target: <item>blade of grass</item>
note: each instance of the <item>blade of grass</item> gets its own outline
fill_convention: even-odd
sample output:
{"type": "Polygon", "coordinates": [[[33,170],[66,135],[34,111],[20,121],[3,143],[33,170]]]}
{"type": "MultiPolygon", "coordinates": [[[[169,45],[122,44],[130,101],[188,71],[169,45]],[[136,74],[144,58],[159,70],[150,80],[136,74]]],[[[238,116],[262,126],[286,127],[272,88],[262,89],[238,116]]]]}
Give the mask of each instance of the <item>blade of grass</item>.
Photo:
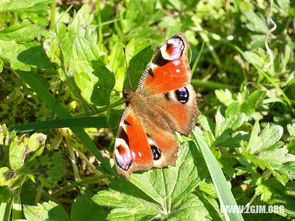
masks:
{"type": "Polygon", "coordinates": [[[192,69],[192,72],[193,74],[198,64],[204,49],[205,43],[205,41],[203,41],[201,47],[201,48],[195,61],[194,62],[192,69]]]}
{"type": "MultiPolygon", "coordinates": [[[[72,118],[71,114],[67,112],[67,111],[58,101],[48,90],[43,84],[44,81],[48,81],[44,78],[43,77],[43,82],[40,81],[41,76],[38,76],[38,78],[33,74],[29,72],[21,71],[17,71],[17,72],[21,77],[37,94],[41,100],[46,103],[49,108],[60,118],[72,118]]],[[[73,132],[88,149],[101,163],[102,166],[105,170],[106,171],[111,174],[116,175],[109,162],[109,161],[104,158],[88,135],[82,128],[74,127],[70,127],[70,128],[73,132]]]]}
{"type": "Polygon", "coordinates": [[[213,89],[225,89],[234,88],[236,87],[231,85],[220,83],[210,81],[206,81],[198,80],[193,79],[191,82],[192,85],[195,86],[208,88],[213,89]]]}
{"type": "MultiPolygon", "coordinates": [[[[226,208],[226,206],[233,207],[237,207],[237,204],[231,191],[222,171],[217,161],[207,145],[201,138],[197,133],[196,131],[193,131],[194,143],[195,141],[196,146],[200,149],[202,153],[208,168],[210,174],[214,184],[221,206],[221,208],[226,208]]],[[[225,210],[223,210],[224,214],[226,218],[226,220],[230,220],[235,221],[243,220],[241,213],[229,213],[229,211],[225,210]]]]}
{"type": "Polygon", "coordinates": [[[40,130],[45,129],[52,129],[70,127],[92,128],[107,128],[108,126],[106,119],[106,117],[84,117],[80,118],[73,118],[61,119],[45,121],[36,122],[28,123],[23,125],[11,127],[9,129],[10,131],[15,130],[17,134],[18,133],[26,133],[40,130]]]}

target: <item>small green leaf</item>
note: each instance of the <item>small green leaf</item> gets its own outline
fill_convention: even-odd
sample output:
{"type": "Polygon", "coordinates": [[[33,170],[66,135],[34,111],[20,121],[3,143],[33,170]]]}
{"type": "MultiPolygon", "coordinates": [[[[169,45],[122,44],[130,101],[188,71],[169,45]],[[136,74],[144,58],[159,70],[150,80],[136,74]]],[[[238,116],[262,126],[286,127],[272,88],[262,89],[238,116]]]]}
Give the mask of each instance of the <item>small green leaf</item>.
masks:
{"type": "Polygon", "coordinates": [[[223,116],[220,111],[220,109],[218,109],[216,114],[215,116],[216,124],[215,133],[215,137],[217,137],[221,135],[225,130],[234,131],[238,129],[238,128],[242,126],[246,119],[246,115],[243,113],[235,113],[232,111],[237,109],[236,105],[233,106],[235,106],[234,109],[231,110],[226,112],[227,117],[223,117],[223,116]]]}
{"type": "Polygon", "coordinates": [[[259,135],[258,134],[260,130],[258,121],[256,122],[252,131],[248,146],[247,148],[249,149],[251,154],[254,154],[267,149],[273,148],[273,145],[278,141],[279,141],[283,134],[283,129],[282,127],[277,125],[275,126],[270,126],[268,123],[267,125],[259,135]]]}
{"type": "Polygon", "coordinates": [[[232,93],[227,89],[224,90],[220,89],[221,90],[216,90],[214,91],[216,96],[218,100],[226,106],[230,105],[233,101],[234,101],[232,97],[232,93]]]}
{"type": "Polygon", "coordinates": [[[11,170],[7,167],[1,167],[0,170],[0,186],[6,186],[10,187],[10,188],[14,186],[19,179],[20,178],[17,174],[15,170],[11,170]]]}
{"type": "Polygon", "coordinates": [[[258,91],[255,91],[247,97],[247,99],[242,103],[241,108],[241,112],[245,113],[249,116],[250,115],[255,111],[255,109],[261,105],[262,105],[264,98],[266,94],[266,92],[265,91],[261,91],[257,90],[258,91]]]}
{"type": "Polygon", "coordinates": [[[26,219],[32,221],[37,221],[52,220],[65,221],[69,221],[69,219],[66,213],[61,206],[59,206],[55,203],[51,201],[47,202],[49,203],[45,202],[36,206],[24,205],[24,214],[26,219]]]}
{"type": "Polygon", "coordinates": [[[20,169],[23,165],[27,155],[29,153],[28,140],[25,136],[24,134],[23,136],[12,141],[9,148],[9,159],[10,167],[13,169],[20,169]]]}

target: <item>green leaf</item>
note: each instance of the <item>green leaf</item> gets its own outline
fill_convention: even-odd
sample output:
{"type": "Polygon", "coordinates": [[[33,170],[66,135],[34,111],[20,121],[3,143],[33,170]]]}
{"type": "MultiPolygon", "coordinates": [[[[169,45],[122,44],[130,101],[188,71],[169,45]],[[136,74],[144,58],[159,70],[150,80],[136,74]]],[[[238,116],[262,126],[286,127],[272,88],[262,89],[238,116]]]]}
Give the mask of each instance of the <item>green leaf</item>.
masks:
{"type": "Polygon", "coordinates": [[[106,215],[105,211],[91,200],[91,195],[88,193],[84,193],[86,194],[77,197],[72,205],[71,211],[71,215],[70,216],[72,221],[77,221],[84,220],[91,221],[104,220],[106,219],[106,215]]]}
{"type": "Polygon", "coordinates": [[[260,123],[256,122],[252,131],[248,146],[247,148],[248,148],[251,154],[253,154],[269,149],[274,148],[276,147],[272,145],[275,145],[277,141],[279,141],[283,134],[283,129],[282,127],[277,125],[271,127],[268,123],[267,125],[260,134],[258,134],[260,130],[259,124],[260,123]]]}
{"type": "Polygon", "coordinates": [[[246,52],[242,52],[242,54],[244,57],[248,62],[256,67],[261,68],[261,70],[266,63],[266,60],[260,55],[254,51],[244,51],[246,52]]]}
{"type": "Polygon", "coordinates": [[[128,69],[126,74],[126,78],[124,84],[124,88],[130,88],[135,91],[137,87],[139,81],[143,73],[151,59],[152,55],[152,51],[150,46],[147,47],[143,49],[134,56],[130,61],[128,69]]]}
{"type": "Polygon", "coordinates": [[[49,60],[44,51],[44,50],[40,44],[36,42],[32,42],[21,44],[19,44],[14,41],[4,41],[0,40],[0,57],[10,63],[13,69],[17,70],[30,71],[32,67],[36,68],[37,67],[42,69],[46,69],[54,67],[52,63],[49,60]]]}
{"type": "Polygon", "coordinates": [[[183,220],[211,220],[208,212],[202,201],[195,195],[191,193],[180,203],[180,204],[178,208],[176,208],[174,212],[173,212],[169,215],[168,220],[176,220],[174,221],[183,220]]]}
{"type": "Polygon", "coordinates": [[[234,131],[240,127],[242,126],[246,119],[246,115],[243,113],[235,112],[232,110],[237,110],[237,108],[235,104],[235,108],[231,110],[226,112],[226,117],[223,117],[219,108],[215,116],[216,124],[215,133],[215,137],[221,136],[222,134],[223,133],[229,130],[230,131],[234,131]]]}
{"type": "Polygon", "coordinates": [[[145,207],[140,207],[142,208],[118,208],[111,210],[111,211],[108,216],[108,220],[120,221],[124,221],[145,220],[151,220],[151,219],[156,216],[153,214],[149,214],[145,207]]]}
{"type": "MultiPolygon", "coordinates": [[[[103,117],[91,117],[75,118],[63,119],[44,121],[38,122],[34,122],[18,126],[12,127],[9,128],[10,131],[14,131],[17,133],[24,133],[36,131],[46,129],[52,129],[68,127],[72,127],[93,128],[107,128],[108,126],[106,119],[106,117],[101,116],[103,117]]],[[[0,138],[1,138],[1,134],[0,133],[0,138]]],[[[0,140],[0,145],[1,143],[1,139],[0,140]]]]}
{"type": "Polygon", "coordinates": [[[24,0],[20,2],[21,1],[15,0],[2,0],[4,1],[0,1],[0,13],[13,12],[26,12],[24,11],[33,12],[43,10],[45,10],[48,6],[48,4],[52,1],[50,0],[24,0]]]}
{"type": "Polygon", "coordinates": [[[226,106],[230,105],[233,101],[234,101],[232,97],[232,93],[227,89],[224,90],[220,89],[221,90],[216,90],[214,91],[216,96],[218,100],[226,106]]]}
{"type": "Polygon", "coordinates": [[[32,221],[37,221],[52,220],[65,221],[69,221],[69,219],[66,213],[61,206],[59,206],[55,203],[51,201],[47,202],[49,203],[45,202],[36,206],[24,205],[24,214],[26,219],[32,221]]]}
{"type": "MultiPolygon", "coordinates": [[[[228,205],[237,206],[237,204],[228,184],[223,174],[221,169],[218,164],[216,159],[215,158],[207,145],[195,131],[193,131],[193,135],[196,146],[200,149],[205,160],[208,169],[212,179],[217,192],[220,203],[222,207],[228,205]]],[[[242,214],[238,213],[228,213],[228,211],[223,211],[226,218],[226,220],[243,220],[242,214]]]]}
{"type": "Polygon", "coordinates": [[[125,217],[134,216],[146,217],[153,216],[154,216],[159,213],[160,213],[159,207],[154,203],[152,203],[144,199],[125,194],[124,193],[112,190],[108,190],[110,191],[101,191],[99,192],[92,198],[94,202],[98,204],[99,205],[105,206],[122,208],[124,210],[112,210],[110,214],[109,213],[108,218],[116,216],[117,212],[122,213],[122,211],[130,210],[131,211],[121,215],[125,217]]]}
{"type": "Polygon", "coordinates": [[[54,151],[44,151],[42,155],[37,157],[34,159],[25,164],[23,168],[19,170],[19,173],[31,177],[30,175],[33,175],[32,179],[36,182],[38,186],[47,187],[49,188],[55,186],[57,181],[58,181],[64,176],[65,170],[64,160],[63,160],[61,155],[60,152],[54,151]]]}
{"type": "Polygon", "coordinates": [[[26,150],[28,149],[27,140],[27,139],[23,134],[23,136],[13,140],[14,141],[10,144],[9,151],[9,159],[10,167],[13,169],[20,169],[23,165],[26,158],[27,154],[26,150]]]}
{"type": "Polygon", "coordinates": [[[28,21],[24,21],[24,22],[10,26],[7,28],[1,31],[0,32],[0,39],[2,40],[9,41],[13,41],[13,40],[19,43],[20,42],[25,42],[30,41],[37,37],[41,35],[46,36],[50,35],[49,34],[49,32],[45,30],[45,29],[38,25],[32,24],[28,21]]]}
{"type": "Polygon", "coordinates": [[[267,92],[263,91],[256,90],[248,96],[246,100],[241,104],[241,112],[242,112],[248,115],[248,116],[254,113],[255,109],[261,105],[262,105],[264,98],[267,92]]]}
{"type": "Polygon", "coordinates": [[[17,182],[18,181],[20,177],[17,174],[15,170],[12,170],[7,167],[1,167],[0,170],[0,186],[8,186],[10,188],[14,187],[17,182]]]}
{"type": "Polygon", "coordinates": [[[160,204],[164,211],[168,212],[184,198],[200,183],[201,179],[205,172],[201,166],[203,161],[201,159],[197,154],[196,150],[193,147],[192,143],[185,143],[180,150],[179,153],[176,167],[171,166],[167,168],[161,169],[154,169],[149,171],[142,174],[132,174],[130,181],[155,201],[160,204]]]}
{"type": "Polygon", "coordinates": [[[245,2],[245,1],[240,4],[240,8],[243,13],[246,17],[248,21],[249,22],[245,25],[247,26],[249,30],[260,33],[266,33],[268,30],[267,24],[265,19],[263,16],[256,12],[254,12],[250,5],[252,3],[245,2]]]}

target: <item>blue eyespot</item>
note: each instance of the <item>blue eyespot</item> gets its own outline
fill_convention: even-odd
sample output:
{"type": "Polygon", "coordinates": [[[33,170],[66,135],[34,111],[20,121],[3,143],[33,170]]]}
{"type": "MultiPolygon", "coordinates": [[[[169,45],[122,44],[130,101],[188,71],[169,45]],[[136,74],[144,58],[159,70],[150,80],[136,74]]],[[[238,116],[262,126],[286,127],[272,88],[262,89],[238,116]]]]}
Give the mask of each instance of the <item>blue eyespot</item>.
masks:
{"type": "Polygon", "coordinates": [[[189,97],[189,93],[186,87],[185,87],[175,90],[175,94],[177,98],[177,99],[180,103],[184,104],[188,101],[189,97]]]}

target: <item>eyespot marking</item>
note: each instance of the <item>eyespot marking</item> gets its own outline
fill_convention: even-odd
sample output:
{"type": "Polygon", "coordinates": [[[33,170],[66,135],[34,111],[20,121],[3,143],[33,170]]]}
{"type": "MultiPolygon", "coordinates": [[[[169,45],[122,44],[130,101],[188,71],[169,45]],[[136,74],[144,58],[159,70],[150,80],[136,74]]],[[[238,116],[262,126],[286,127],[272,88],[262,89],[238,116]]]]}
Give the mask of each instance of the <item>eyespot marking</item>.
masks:
{"type": "Polygon", "coordinates": [[[114,156],[117,166],[126,171],[129,169],[132,163],[132,159],[129,147],[125,141],[121,138],[116,138],[115,147],[114,153],[115,157],[114,156]]]}
{"type": "Polygon", "coordinates": [[[153,159],[155,160],[159,160],[161,156],[161,151],[157,146],[153,145],[151,145],[152,155],[153,153],[153,159]]]}
{"type": "Polygon", "coordinates": [[[187,103],[187,102],[189,99],[189,93],[186,87],[182,87],[184,88],[180,88],[176,90],[175,89],[175,94],[177,98],[178,101],[183,104],[187,103]]]}

